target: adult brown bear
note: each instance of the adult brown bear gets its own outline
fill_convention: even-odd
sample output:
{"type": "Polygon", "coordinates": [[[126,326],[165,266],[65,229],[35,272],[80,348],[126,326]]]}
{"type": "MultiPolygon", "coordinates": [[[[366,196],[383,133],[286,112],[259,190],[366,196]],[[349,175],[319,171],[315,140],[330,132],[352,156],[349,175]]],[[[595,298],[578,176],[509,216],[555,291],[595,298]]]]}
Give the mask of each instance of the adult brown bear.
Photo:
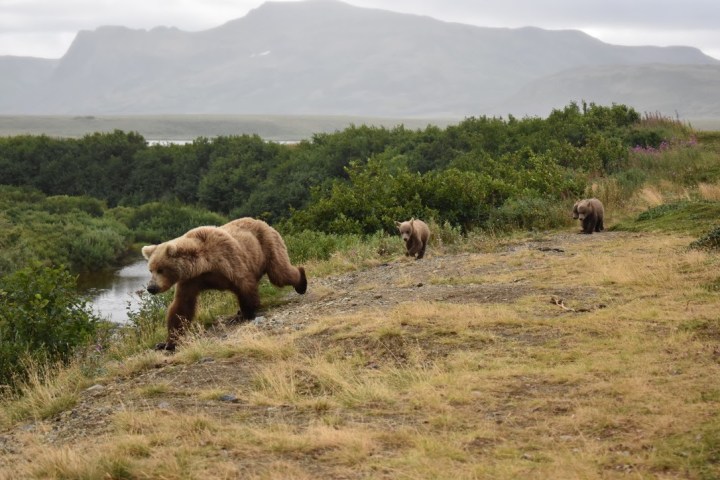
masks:
{"type": "Polygon", "coordinates": [[[573,207],[573,219],[579,219],[582,223],[582,233],[590,234],[604,230],[604,208],[602,202],[594,197],[590,199],[583,199],[576,202],[573,207]]]}
{"type": "Polygon", "coordinates": [[[174,298],[167,312],[167,340],[155,346],[160,350],[174,350],[178,340],[195,314],[198,295],[207,289],[228,290],[236,295],[240,308],[239,315],[246,320],[254,319],[260,304],[258,284],[262,276],[267,273],[271,283],[277,286],[292,285],[298,293],[305,293],[308,284],[303,267],[295,267],[290,263],[285,245],[278,232],[264,222],[241,218],[242,223],[231,222],[221,227],[204,226],[193,229],[182,236],[157,245],[150,245],[142,248],[143,256],[147,259],[151,277],[147,290],[152,294],[161,293],[176,285],[174,298]],[[240,228],[244,224],[249,228],[240,228]]]}

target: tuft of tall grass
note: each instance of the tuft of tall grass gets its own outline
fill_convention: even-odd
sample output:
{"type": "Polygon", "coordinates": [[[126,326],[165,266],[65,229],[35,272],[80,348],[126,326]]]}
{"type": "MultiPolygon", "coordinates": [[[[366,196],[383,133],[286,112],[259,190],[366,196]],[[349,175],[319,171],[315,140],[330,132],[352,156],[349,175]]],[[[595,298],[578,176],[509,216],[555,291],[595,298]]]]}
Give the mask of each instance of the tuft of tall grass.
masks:
{"type": "Polygon", "coordinates": [[[720,201],[720,182],[716,183],[704,183],[702,182],[698,184],[698,194],[702,200],[715,201],[720,201]]]}
{"type": "Polygon", "coordinates": [[[24,366],[27,374],[26,378],[18,383],[14,392],[7,395],[2,399],[5,409],[4,416],[0,418],[5,422],[15,422],[25,419],[31,419],[40,420],[50,418],[73,407],[77,401],[79,391],[89,384],[89,380],[83,375],[79,361],[68,365],[39,363],[29,358],[24,366]]]}

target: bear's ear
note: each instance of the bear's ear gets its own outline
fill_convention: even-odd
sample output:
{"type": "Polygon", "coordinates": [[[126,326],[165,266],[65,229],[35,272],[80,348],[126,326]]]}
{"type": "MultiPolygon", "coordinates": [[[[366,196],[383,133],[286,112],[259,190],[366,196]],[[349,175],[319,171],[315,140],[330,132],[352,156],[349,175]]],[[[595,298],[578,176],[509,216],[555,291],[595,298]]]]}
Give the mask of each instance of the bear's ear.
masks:
{"type": "Polygon", "coordinates": [[[395,221],[396,228],[397,227],[399,228],[401,224],[401,222],[397,221],[395,221]]]}
{"type": "Polygon", "coordinates": [[[197,246],[197,242],[191,241],[187,241],[191,239],[185,239],[185,241],[177,241],[168,243],[165,251],[167,256],[173,258],[178,258],[182,257],[193,258],[197,256],[198,249],[197,246]]]}
{"type": "Polygon", "coordinates": [[[167,256],[170,257],[176,257],[180,255],[180,251],[179,247],[175,244],[173,243],[169,243],[171,244],[168,244],[166,249],[165,251],[167,256]]]}
{"type": "Polygon", "coordinates": [[[143,247],[142,248],[142,254],[145,259],[148,260],[157,247],[157,245],[148,245],[143,247]]]}
{"type": "Polygon", "coordinates": [[[186,239],[195,239],[201,242],[207,241],[209,237],[209,233],[210,229],[215,227],[199,227],[194,229],[186,234],[186,239]]]}

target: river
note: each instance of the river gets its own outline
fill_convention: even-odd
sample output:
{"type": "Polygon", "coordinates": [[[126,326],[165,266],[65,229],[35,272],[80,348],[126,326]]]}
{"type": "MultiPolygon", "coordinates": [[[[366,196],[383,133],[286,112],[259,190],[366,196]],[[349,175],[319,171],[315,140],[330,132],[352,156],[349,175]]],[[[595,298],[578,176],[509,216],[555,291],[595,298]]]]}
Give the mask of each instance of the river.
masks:
{"type": "Polygon", "coordinates": [[[81,292],[88,294],[93,308],[101,317],[116,323],[126,323],[128,319],[127,311],[129,307],[136,312],[140,303],[139,298],[136,292],[144,290],[150,278],[146,260],[141,257],[127,265],[114,271],[95,273],[86,273],[79,275],[78,286],[81,292]]]}

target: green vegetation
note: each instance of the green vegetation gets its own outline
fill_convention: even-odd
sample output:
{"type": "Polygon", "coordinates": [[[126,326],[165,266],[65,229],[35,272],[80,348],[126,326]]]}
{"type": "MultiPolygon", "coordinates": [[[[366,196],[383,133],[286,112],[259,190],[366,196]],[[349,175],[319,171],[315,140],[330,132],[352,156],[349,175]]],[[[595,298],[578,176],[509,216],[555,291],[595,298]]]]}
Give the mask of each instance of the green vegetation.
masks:
{"type": "Polygon", "coordinates": [[[678,124],[657,120],[646,126],[633,109],[618,105],[610,107],[572,104],[546,118],[470,118],[444,129],[433,126],[413,131],[400,126],[394,128],[355,126],[333,133],[319,133],[297,145],[269,144],[256,135],[221,136],[211,140],[201,137],[186,145],[148,145],[139,134],[119,131],[92,134],[78,139],[55,139],[44,136],[19,136],[0,139],[0,167],[3,185],[31,187],[49,195],[85,195],[105,201],[109,207],[137,207],[148,202],[176,202],[205,209],[230,217],[255,216],[277,223],[286,222],[289,230],[319,230],[328,233],[371,233],[391,230],[396,216],[431,215],[440,223],[447,221],[466,230],[490,227],[491,213],[511,200],[510,215],[517,223],[517,211],[523,203],[537,205],[532,199],[558,200],[578,196],[594,177],[616,173],[627,167],[628,147],[659,148],[669,133],[684,138],[691,132],[678,124]],[[373,194],[372,202],[366,205],[368,194],[373,194]]]}
{"type": "Polygon", "coordinates": [[[720,218],[720,202],[699,200],[690,202],[686,200],[663,204],[648,209],[633,219],[629,219],[616,225],[616,229],[632,231],[659,231],[683,233],[695,236],[704,235],[712,226],[712,222],[720,218]]]}
{"type": "MultiPolygon", "coordinates": [[[[11,385],[2,399],[0,425],[9,428],[20,420],[58,418],[96,397],[84,391],[90,384],[112,385],[127,403],[122,413],[99,407],[114,425],[111,441],[99,434],[77,446],[49,450],[44,442],[30,443],[12,455],[36,455],[42,462],[22,462],[27,478],[163,477],[237,477],[239,464],[261,477],[353,476],[441,477],[450,470],[464,477],[510,478],[625,475],[712,478],[718,474],[718,390],[709,379],[717,378],[717,258],[720,205],[720,134],[701,132],[660,116],[641,117],[629,107],[572,104],[546,118],[470,118],[454,126],[416,130],[355,126],[293,145],[277,145],[249,135],[197,139],[190,145],[149,145],[137,133],[97,133],[74,140],[25,135],[0,139],[0,384],[11,385]],[[207,291],[187,341],[173,358],[147,350],[165,335],[163,321],[171,293],[145,297],[126,326],[109,328],[97,320],[74,290],[74,272],[109,267],[141,242],[161,242],[202,224],[221,224],[242,214],[264,218],[281,230],[294,263],[303,263],[315,278],[388,263],[404,256],[393,221],[417,216],[431,223],[433,253],[464,252],[451,269],[426,272],[422,281],[395,268],[361,282],[354,273],[347,293],[320,284],[312,293],[321,313],[301,330],[226,329],[215,320],[235,309],[233,296],[207,291]],[[607,207],[609,235],[593,236],[594,249],[582,249],[567,235],[557,253],[531,248],[494,250],[528,231],[536,243],[550,230],[572,228],[571,203],[583,196],[598,196],[607,207]],[[331,305],[355,305],[351,289],[384,301],[393,287],[409,294],[422,287],[423,300],[386,308],[362,306],[339,313],[331,305]],[[159,399],[172,406],[159,415],[146,409],[159,399]],[[562,291],[567,304],[547,301],[562,291]],[[138,373],[150,370],[155,373],[139,383],[138,373]]],[[[266,308],[279,308],[287,299],[265,281],[260,290],[266,308]]]]}
{"type": "MultiPolygon", "coordinates": [[[[610,107],[572,104],[546,118],[471,118],[443,129],[432,126],[412,131],[400,126],[394,128],[355,126],[331,134],[321,133],[297,145],[282,145],[266,142],[256,135],[222,136],[212,140],[200,137],[188,145],[149,145],[139,134],[119,132],[90,134],[75,140],[26,135],[0,139],[0,223],[3,227],[1,235],[0,272],[10,272],[34,261],[67,265],[73,271],[103,269],[117,262],[135,242],[161,242],[202,224],[220,224],[231,218],[248,215],[269,220],[287,235],[312,235],[311,231],[330,235],[316,246],[318,258],[328,258],[334,235],[374,235],[379,232],[394,233],[394,220],[417,216],[466,232],[522,229],[543,230],[569,225],[568,206],[596,184],[607,190],[598,194],[615,207],[628,199],[641,184],[670,176],[682,184],[714,181],[720,174],[712,158],[701,151],[690,128],[668,119],[650,117],[643,119],[632,109],[618,104],[610,107]]],[[[299,258],[316,254],[306,250],[299,258]]]]}
{"type": "Polygon", "coordinates": [[[127,251],[132,240],[132,234],[126,226],[109,216],[102,201],[88,197],[70,197],[63,195],[47,197],[39,192],[26,188],[0,186],[0,259],[0,274],[6,274],[38,261],[47,264],[63,264],[75,271],[105,268],[112,265],[127,251]]]}
{"type": "MultiPolygon", "coordinates": [[[[296,145],[270,144],[256,135],[221,136],[211,140],[201,137],[186,145],[149,145],[141,135],[117,130],[71,139],[24,135],[0,139],[0,273],[7,275],[39,263],[50,269],[64,266],[72,272],[103,269],[114,265],[138,243],[156,243],[178,236],[197,225],[219,225],[231,218],[247,215],[267,219],[283,232],[294,262],[325,262],[324,271],[341,271],[401,254],[401,246],[394,242],[395,220],[416,216],[431,221],[437,244],[450,245],[481,231],[490,235],[518,230],[540,231],[573,225],[568,211],[574,199],[588,195],[599,196],[616,220],[614,228],[638,231],[660,230],[710,235],[697,245],[712,246],[709,219],[717,219],[720,171],[717,160],[717,136],[712,132],[697,133],[687,126],[660,116],[641,116],[628,106],[569,105],[545,118],[469,118],[453,126],[417,129],[353,126],[334,133],[320,133],[296,145]],[[651,209],[637,216],[635,207],[644,202],[651,209]]],[[[141,344],[151,342],[158,334],[157,318],[165,305],[154,305],[151,312],[130,313],[141,344]]]]}
{"type": "Polygon", "coordinates": [[[25,379],[27,365],[39,364],[51,364],[58,361],[65,362],[71,358],[76,348],[87,344],[92,338],[99,320],[92,312],[86,300],[78,296],[75,287],[75,279],[65,268],[51,268],[34,265],[0,278],[0,385],[25,379]]]}
{"type": "Polygon", "coordinates": [[[694,248],[713,250],[720,250],[720,226],[716,226],[711,230],[703,235],[699,238],[691,243],[689,247],[694,248]]]}

